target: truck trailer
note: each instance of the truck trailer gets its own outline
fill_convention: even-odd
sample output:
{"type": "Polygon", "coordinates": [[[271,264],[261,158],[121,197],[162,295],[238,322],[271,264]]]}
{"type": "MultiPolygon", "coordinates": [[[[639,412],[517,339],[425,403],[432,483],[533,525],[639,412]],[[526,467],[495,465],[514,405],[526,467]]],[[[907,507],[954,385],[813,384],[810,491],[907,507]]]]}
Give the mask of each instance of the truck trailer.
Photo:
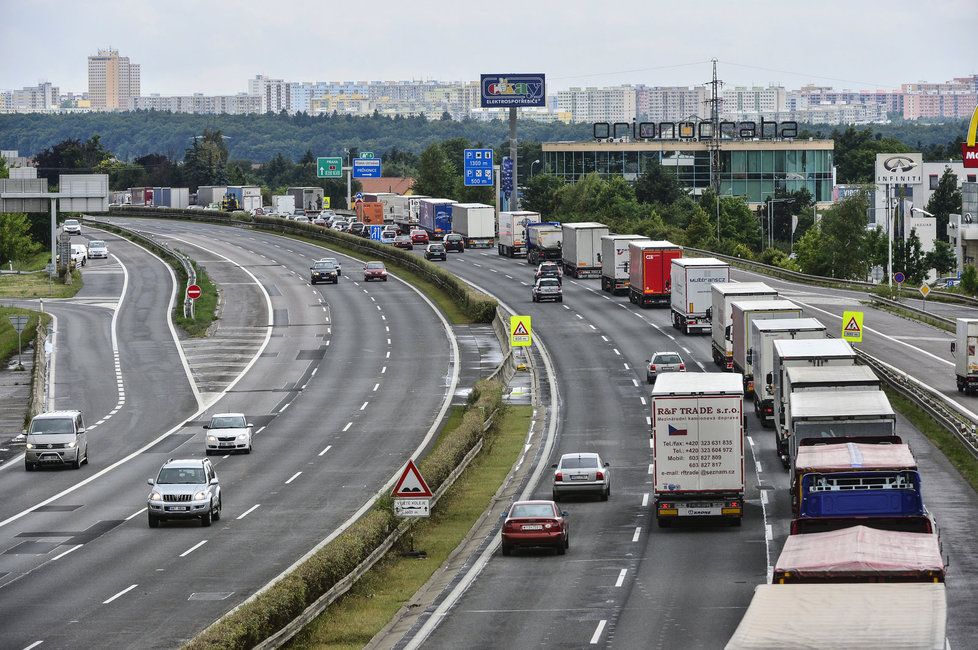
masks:
{"type": "Polygon", "coordinates": [[[956,336],[951,348],[952,353],[955,359],[955,369],[957,389],[961,392],[971,394],[978,390],[978,319],[966,318],[957,318],[956,323],[956,336]]]}
{"type": "Polygon", "coordinates": [[[355,208],[356,220],[365,224],[372,225],[383,225],[385,221],[384,218],[384,205],[378,201],[367,202],[363,201],[355,203],[355,208]]]}
{"type": "Polygon", "coordinates": [[[640,235],[606,235],[601,238],[601,274],[602,290],[615,295],[620,295],[628,292],[629,282],[629,242],[651,241],[640,235]]]}
{"type": "Polygon", "coordinates": [[[731,301],[732,321],[731,329],[729,334],[732,346],[734,371],[742,374],[746,394],[752,395],[754,391],[754,377],[751,364],[747,357],[747,351],[750,345],[750,327],[752,322],[759,320],[800,318],[802,315],[801,308],[786,300],[762,300],[744,299],[731,301]]]}
{"type": "Polygon", "coordinates": [[[815,318],[755,320],[751,325],[751,335],[747,358],[754,380],[754,400],[755,412],[765,428],[773,428],[774,424],[773,345],[775,340],[825,339],[826,335],[826,327],[815,318]],[[773,382],[767,381],[770,375],[773,382]]]}
{"type": "Polygon", "coordinates": [[[764,283],[756,282],[738,283],[734,282],[712,284],[712,289],[710,317],[712,336],[712,351],[714,362],[722,370],[733,372],[733,358],[732,343],[728,335],[732,322],[732,312],[731,303],[736,300],[744,300],[751,299],[755,300],[778,299],[778,292],[764,283]]]}
{"type": "Polygon", "coordinates": [[[526,235],[525,227],[527,223],[540,222],[540,213],[528,211],[504,211],[499,213],[498,220],[498,255],[513,258],[527,256],[526,235]]]}
{"type": "Polygon", "coordinates": [[[393,223],[399,228],[402,233],[409,233],[410,230],[419,228],[420,199],[432,198],[424,195],[396,195],[391,199],[392,205],[393,223]]]}
{"type": "Polygon", "coordinates": [[[678,258],[671,261],[671,306],[673,327],[688,335],[695,333],[708,333],[711,329],[709,314],[712,306],[712,284],[717,283],[727,283],[729,279],[729,265],[715,258],[678,258]]]}
{"type": "Polygon", "coordinates": [[[682,257],[683,248],[665,240],[651,241],[629,242],[629,301],[642,307],[669,304],[671,296],[671,261],[682,257]]]}
{"type": "Polygon", "coordinates": [[[738,377],[725,373],[677,373],[665,373],[657,379],[651,394],[653,455],[654,508],[658,525],[664,527],[680,518],[717,518],[740,526],[743,510],[744,482],[744,440],[743,387],[738,377]]]}
{"type": "Polygon", "coordinates": [[[452,231],[463,236],[465,248],[492,248],[495,244],[495,210],[492,206],[476,203],[456,203],[451,206],[452,231]]]}
{"type": "MultiPolygon", "coordinates": [[[[221,204],[227,191],[227,186],[198,186],[196,194],[196,205],[207,208],[213,204],[221,204]]],[[[135,202],[135,194],[134,199],[135,202]]]]}
{"type": "Polygon", "coordinates": [[[449,199],[437,198],[428,198],[419,200],[419,226],[426,231],[431,239],[440,240],[447,234],[452,231],[452,205],[457,202],[449,199]]]}
{"type": "Polygon", "coordinates": [[[562,263],[566,274],[576,278],[597,278],[601,276],[602,265],[601,261],[602,257],[601,239],[610,232],[608,227],[603,224],[592,222],[580,222],[576,223],[563,223],[562,228],[562,263]]]}
{"type": "Polygon", "coordinates": [[[308,214],[319,213],[323,208],[324,191],[323,188],[314,186],[305,186],[301,187],[288,187],[286,193],[294,197],[295,205],[295,209],[302,210],[308,214]]]}
{"type": "Polygon", "coordinates": [[[545,260],[561,261],[562,255],[562,230],[560,222],[527,222],[525,226],[525,238],[527,249],[527,263],[534,266],[545,260]]]}
{"type": "Polygon", "coordinates": [[[227,194],[234,197],[240,210],[252,212],[262,207],[262,203],[261,188],[257,186],[229,186],[227,189],[227,194]]]}
{"type": "Polygon", "coordinates": [[[271,197],[272,203],[272,214],[285,217],[293,215],[296,209],[295,196],[288,194],[284,195],[274,195],[271,197]]]}

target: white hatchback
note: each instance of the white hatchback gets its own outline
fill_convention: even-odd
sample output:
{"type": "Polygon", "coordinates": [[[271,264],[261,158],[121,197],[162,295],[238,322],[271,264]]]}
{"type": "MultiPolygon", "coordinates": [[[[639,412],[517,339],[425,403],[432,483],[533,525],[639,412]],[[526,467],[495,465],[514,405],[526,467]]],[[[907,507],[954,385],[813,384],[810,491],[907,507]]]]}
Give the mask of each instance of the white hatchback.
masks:
{"type": "Polygon", "coordinates": [[[107,247],[104,241],[100,240],[90,240],[88,247],[88,259],[97,258],[107,258],[108,254],[107,247]]]}
{"type": "Polygon", "coordinates": [[[253,445],[252,440],[252,424],[248,422],[244,414],[240,413],[221,413],[213,415],[210,423],[202,427],[207,431],[205,447],[206,455],[223,452],[240,451],[247,454],[251,453],[253,445]]]}

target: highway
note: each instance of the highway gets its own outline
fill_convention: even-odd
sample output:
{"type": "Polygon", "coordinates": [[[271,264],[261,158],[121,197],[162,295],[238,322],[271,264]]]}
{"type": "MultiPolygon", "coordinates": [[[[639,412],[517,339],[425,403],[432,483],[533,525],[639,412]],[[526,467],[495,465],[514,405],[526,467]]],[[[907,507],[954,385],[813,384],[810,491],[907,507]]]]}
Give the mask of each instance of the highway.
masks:
{"type": "MultiPolygon", "coordinates": [[[[626,299],[601,292],[599,281],[564,279],[564,304],[535,304],[530,301],[531,268],[526,263],[472,250],[450,257],[447,268],[477,285],[486,287],[519,312],[532,315],[535,335],[541,337],[552,355],[562,398],[557,446],[548,464],[567,451],[597,451],[613,464],[613,494],[609,502],[582,500],[562,504],[570,514],[571,549],[565,558],[531,552],[504,559],[498,552],[422,645],[435,648],[466,647],[592,646],[643,647],[721,647],[735,630],[757,584],[764,582],[785,538],[790,517],[787,478],[776,455],[773,433],[750,414],[748,432],[746,509],[742,528],[694,526],[657,529],[647,502],[650,489],[648,407],[643,363],[653,351],[673,349],[682,353],[690,371],[714,370],[708,337],[686,337],[672,329],[669,309],[640,310],[626,299]]],[[[952,647],[965,647],[978,633],[971,607],[978,594],[978,556],[971,543],[978,531],[973,515],[978,498],[937,449],[901,417],[898,432],[911,443],[924,477],[926,502],[940,525],[945,552],[950,556],[949,635],[952,647]]],[[[831,313],[847,303],[825,291],[770,283],[831,313]]],[[[912,367],[915,359],[899,344],[886,339],[876,349],[891,364],[912,367]]],[[[899,332],[908,321],[873,309],[865,323],[886,332],[899,332]]],[[[550,498],[549,473],[545,473],[533,497],[550,498]]],[[[866,348],[875,342],[867,335],[866,348]]]]}
{"type": "MultiPolygon", "coordinates": [[[[92,476],[38,509],[13,512],[0,522],[0,616],[5,622],[0,633],[2,647],[26,647],[43,640],[43,647],[176,647],[269,581],[348,520],[434,432],[434,424],[447,407],[457,382],[457,352],[440,317],[413,289],[397,281],[365,285],[356,279],[354,262],[343,258],[346,275],[337,286],[307,285],[309,261],[325,254],[319,248],[269,235],[227,228],[139,220],[139,228],[194,242],[180,247],[208,265],[235,265],[253,276],[267,297],[251,309],[264,312],[269,335],[245,373],[205,410],[184,425],[141,429],[147,448],[92,476]],[[211,412],[243,411],[256,428],[253,455],[213,458],[225,498],[222,519],[207,529],[194,522],[166,524],[152,531],[145,522],[146,481],[168,457],[202,456],[202,424],[211,412]]],[[[197,410],[193,403],[175,405],[164,382],[138,401],[127,393],[127,404],[137,410],[188,418],[197,410]]],[[[29,474],[6,469],[25,485],[73,478],[70,471],[29,474]]],[[[139,331],[121,327],[118,338],[158,344],[139,331]]]]}

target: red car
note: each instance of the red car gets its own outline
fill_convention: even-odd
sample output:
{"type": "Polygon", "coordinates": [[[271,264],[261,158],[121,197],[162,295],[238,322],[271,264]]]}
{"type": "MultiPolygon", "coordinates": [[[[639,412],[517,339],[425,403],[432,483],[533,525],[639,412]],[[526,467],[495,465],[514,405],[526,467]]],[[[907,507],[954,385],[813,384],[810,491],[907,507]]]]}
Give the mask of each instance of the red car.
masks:
{"type": "Polygon", "coordinates": [[[380,261],[369,261],[364,267],[364,282],[376,279],[384,281],[387,281],[387,272],[384,263],[380,261]]]}
{"type": "Polygon", "coordinates": [[[509,556],[514,548],[545,547],[555,548],[557,555],[563,555],[569,547],[569,529],[565,518],[567,513],[561,511],[553,501],[541,500],[517,501],[511,507],[504,522],[501,534],[503,556],[509,556]]]}
{"type": "Polygon", "coordinates": [[[395,247],[409,250],[413,250],[413,243],[412,238],[406,235],[399,235],[395,237],[394,244],[395,247]]]}
{"type": "Polygon", "coordinates": [[[411,241],[416,244],[425,244],[429,243],[429,237],[427,231],[420,229],[411,230],[410,235],[411,241]]]}

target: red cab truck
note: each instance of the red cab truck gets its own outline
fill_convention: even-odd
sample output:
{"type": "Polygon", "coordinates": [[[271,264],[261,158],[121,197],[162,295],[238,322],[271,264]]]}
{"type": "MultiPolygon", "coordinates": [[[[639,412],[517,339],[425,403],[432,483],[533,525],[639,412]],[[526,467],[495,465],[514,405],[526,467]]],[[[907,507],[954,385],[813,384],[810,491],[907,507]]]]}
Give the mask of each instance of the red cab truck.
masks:
{"type": "Polygon", "coordinates": [[[682,247],[667,241],[643,241],[641,242],[629,242],[629,298],[631,302],[642,307],[653,305],[669,305],[671,298],[671,270],[672,260],[682,257],[682,247]]]}

